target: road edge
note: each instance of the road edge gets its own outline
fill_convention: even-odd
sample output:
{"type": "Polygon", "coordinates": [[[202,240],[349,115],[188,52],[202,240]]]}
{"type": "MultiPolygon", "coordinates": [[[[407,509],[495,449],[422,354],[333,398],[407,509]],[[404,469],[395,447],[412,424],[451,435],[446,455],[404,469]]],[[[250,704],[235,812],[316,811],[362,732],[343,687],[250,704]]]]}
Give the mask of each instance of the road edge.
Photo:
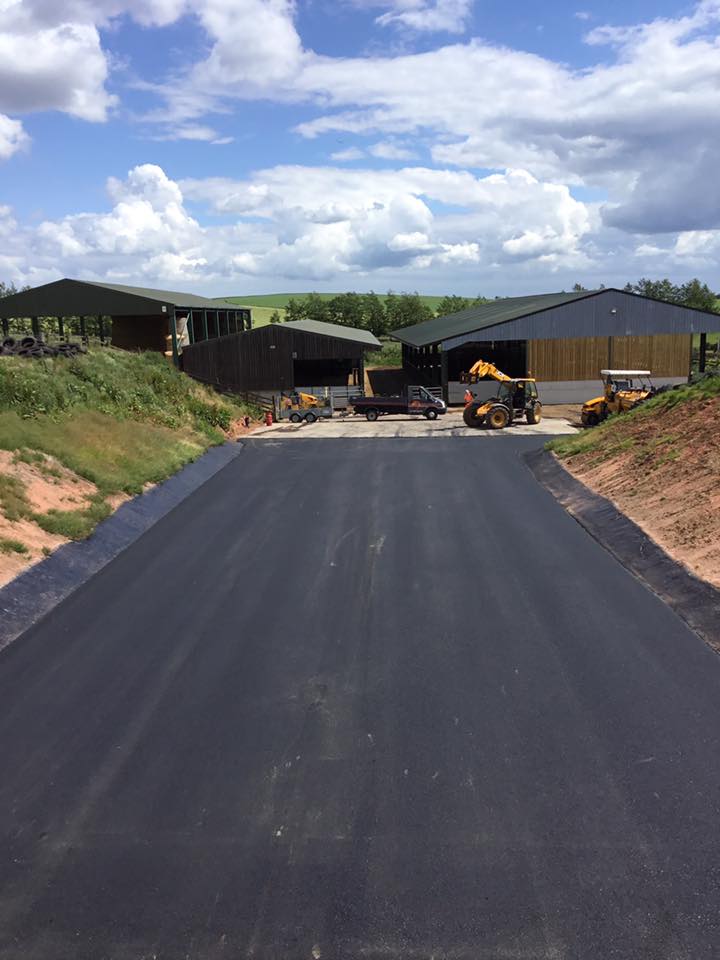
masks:
{"type": "Polygon", "coordinates": [[[551,454],[543,449],[524,454],[525,462],[538,481],[592,537],[679,615],[707,644],[720,654],[720,591],[710,584],[698,578],[682,564],[674,559],[635,523],[606,498],[594,492],[574,476],[551,454]]]}
{"type": "Polygon", "coordinates": [[[159,485],[121,505],[117,511],[99,524],[88,539],[65,544],[47,558],[32,566],[0,589],[0,652],[69,596],[240,454],[245,446],[243,442],[228,442],[214,447],[159,485]]]}

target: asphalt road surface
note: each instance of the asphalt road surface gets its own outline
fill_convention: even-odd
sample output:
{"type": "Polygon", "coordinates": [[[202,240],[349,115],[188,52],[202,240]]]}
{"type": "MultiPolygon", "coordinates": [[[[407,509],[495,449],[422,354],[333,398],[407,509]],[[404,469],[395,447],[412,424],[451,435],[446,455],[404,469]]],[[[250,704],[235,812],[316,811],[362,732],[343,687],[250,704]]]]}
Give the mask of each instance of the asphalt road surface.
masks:
{"type": "Polygon", "coordinates": [[[519,457],[539,440],[507,437],[503,442],[384,440],[290,443],[259,440],[0,657],[0,956],[5,960],[192,960],[224,958],[412,958],[460,960],[715,960],[720,954],[720,659],[583,531],[536,482],[519,457]]]}

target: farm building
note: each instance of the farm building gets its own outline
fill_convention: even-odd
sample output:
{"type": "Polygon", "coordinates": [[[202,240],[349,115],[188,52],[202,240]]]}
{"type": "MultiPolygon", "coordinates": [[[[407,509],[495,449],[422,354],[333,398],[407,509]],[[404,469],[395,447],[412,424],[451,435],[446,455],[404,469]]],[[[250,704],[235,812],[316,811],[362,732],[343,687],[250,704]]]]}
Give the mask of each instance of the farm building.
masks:
{"type": "Polygon", "coordinates": [[[214,300],[187,293],[69,279],[62,279],[0,299],[0,319],[4,336],[8,334],[9,319],[27,319],[36,334],[39,329],[39,320],[50,318],[57,321],[57,334],[64,338],[67,318],[80,318],[80,335],[84,335],[86,318],[91,317],[98,319],[102,339],[111,332],[104,330],[105,319],[110,318],[112,344],[120,348],[164,351],[171,349],[176,360],[183,347],[197,341],[212,339],[252,327],[251,310],[239,308],[230,302],[214,300]]]}
{"type": "Polygon", "coordinates": [[[302,320],[271,325],[205,342],[197,342],[183,350],[183,369],[192,377],[225,390],[241,392],[259,392],[330,386],[362,385],[364,378],[364,355],[366,351],[381,349],[381,343],[367,330],[310,320],[302,320]]]}
{"type": "MultiPolygon", "coordinates": [[[[703,334],[720,329],[720,316],[611,288],[601,290],[528,296],[496,300],[467,310],[394,331],[391,335],[402,344],[403,366],[413,382],[442,386],[449,403],[461,403],[465,389],[459,376],[481,357],[513,377],[535,377],[541,384],[541,396],[546,403],[581,402],[595,391],[601,368],[643,368],[651,370],[656,384],[683,382],[690,373],[692,334],[703,334]]],[[[491,381],[473,388],[479,398],[491,395],[494,386],[491,381]]]]}

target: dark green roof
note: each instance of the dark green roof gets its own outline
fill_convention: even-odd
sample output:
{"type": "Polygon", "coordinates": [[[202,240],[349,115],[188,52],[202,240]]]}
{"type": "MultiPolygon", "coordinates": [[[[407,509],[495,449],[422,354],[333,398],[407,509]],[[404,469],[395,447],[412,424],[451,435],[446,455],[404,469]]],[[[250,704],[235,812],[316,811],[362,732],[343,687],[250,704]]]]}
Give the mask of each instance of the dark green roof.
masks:
{"type": "Polygon", "coordinates": [[[382,347],[381,343],[373,334],[366,330],[338,324],[323,322],[310,319],[295,321],[289,321],[281,324],[281,328],[288,328],[298,331],[345,340],[362,344],[371,348],[378,349],[382,347]]]}
{"type": "Polygon", "coordinates": [[[221,309],[238,309],[238,305],[226,300],[203,297],[186,292],[171,291],[102,282],[88,281],[81,281],[93,286],[137,296],[174,306],[216,310],[221,309]]]}
{"type": "Polygon", "coordinates": [[[413,347],[423,347],[455,337],[470,333],[593,295],[596,291],[582,291],[580,292],[543,294],[494,300],[457,313],[435,318],[422,323],[392,331],[390,336],[413,347]]]}
{"type": "Polygon", "coordinates": [[[189,293],[65,278],[0,298],[0,317],[34,317],[79,316],[97,314],[116,316],[129,315],[137,316],[166,314],[174,308],[186,309],[235,310],[241,309],[235,304],[199,296],[189,293]]]}

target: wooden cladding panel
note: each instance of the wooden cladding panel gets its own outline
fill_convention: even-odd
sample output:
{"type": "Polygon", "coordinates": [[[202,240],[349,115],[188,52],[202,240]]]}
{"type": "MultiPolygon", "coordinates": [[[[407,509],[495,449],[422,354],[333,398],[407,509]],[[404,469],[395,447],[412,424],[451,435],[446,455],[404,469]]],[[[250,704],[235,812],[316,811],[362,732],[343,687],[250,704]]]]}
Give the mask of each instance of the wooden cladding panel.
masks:
{"type": "Polygon", "coordinates": [[[166,337],[169,332],[169,321],[166,315],[151,315],[143,316],[131,315],[129,316],[112,316],[112,345],[121,349],[136,350],[165,351],[166,347],[166,337]]]}
{"type": "Polygon", "coordinates": [[[599,370],[607,365],[608,355],[608,337],[589,337],[582,338],[548,339],[532,340],[528,341],[528,374],[539,380],[551,381],[584,380],[598,378],[599,370]]]}
{"type": "Polygon", "coordinates": [[[690,364],[691,337],[687,334],[664,334],[651,336],[612,337],[611,354],[609,366],[616,368],[635,369],[648,369],[656,377],[679,377],[688,375],[690,364]]]}
{"type": "Polygon", "coordinates": [[[689,374],[691,338],[688,334],[659,334],[651,336],[599,337],[529,340],[528,345],[528,374],[544,381],[560,381],[597,379],[602,368],[631,369],[649,369],[656,377],[681,377],[689,374]]]}

